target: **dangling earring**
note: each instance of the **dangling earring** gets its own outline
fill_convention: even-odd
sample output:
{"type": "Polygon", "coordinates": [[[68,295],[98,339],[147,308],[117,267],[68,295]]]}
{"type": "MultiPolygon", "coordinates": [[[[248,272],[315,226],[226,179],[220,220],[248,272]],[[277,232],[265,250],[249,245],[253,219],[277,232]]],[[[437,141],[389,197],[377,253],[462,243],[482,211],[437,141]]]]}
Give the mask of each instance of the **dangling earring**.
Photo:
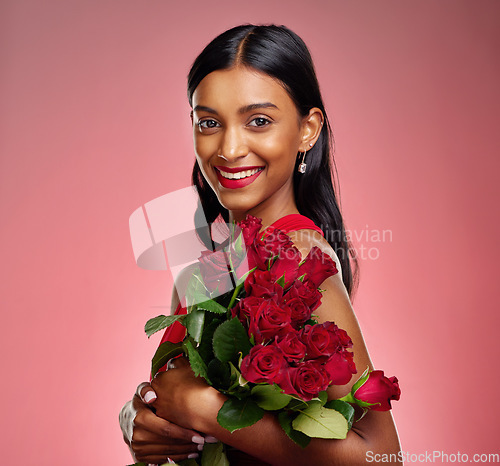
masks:
{"type": "Polygon", "coordinates": [[[306,151],[304,151],[302,156],[302,160],[298,167],[298,172],[304,174],[306,171],[307,165],[304,161],[306,153],[306,151]]]}
{"type": "MultiPolygon", "coordinates": [[[[306,152],[305,150],[302,156],[302,160],[298,167],[298,172],[303,174],[306,172],[307,164],[304,162],[306,154],[306,152]]],[[[313,145],[311,142],[309,145],[310,149],[313,145]]]]}

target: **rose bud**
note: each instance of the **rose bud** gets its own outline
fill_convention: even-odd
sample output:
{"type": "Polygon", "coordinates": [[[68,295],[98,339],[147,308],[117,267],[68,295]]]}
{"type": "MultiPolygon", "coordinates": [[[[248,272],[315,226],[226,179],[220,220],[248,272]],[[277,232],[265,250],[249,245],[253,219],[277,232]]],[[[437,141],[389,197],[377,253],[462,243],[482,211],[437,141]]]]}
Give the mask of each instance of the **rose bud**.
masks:
{"type": "Polygon", "coordinates": [[[242,231],[245,246],[250,246],[256,238],[262,226],[262,222],[260,218],[255,217],[251,215],[247,215],[245,219],[238,224],[242,231]]]}
{"type": "Polygon", "coordinates": [[[357,383],[353,386],[352,395],[354,401],[361,406],[367,407],[367,404],[373,404],[369,408],[375,411],[387,411],[391,409],[391,400],[399,400],[401,393],[397,378],[393,377],[388,378],[384,376],[384,372],[380,370],[373,370],[366,379],[359,387],[357,383]]]}
{"type": "Polygon", "coordinates": [[[335,263],[330,256],[322,252],[322,250],[315,245],[310,251],[304,262],[300,267],[298,273],[299,277],[305,274],[307,279],[312,281],[313,284],[317,287],[327,278],[338,273],[335,263]]]}
{"type": "Polygon", "coordinates": [[[268,346],[257,345],[252,347],[248,355],[243,358],[241,364],[241,374],[247,381],[255,383],[270,383],[268,384],[278,383],[282,380],[283,374],[286,372],[287,364],[281,351],[278,347],[272,345],[268,346]]]}

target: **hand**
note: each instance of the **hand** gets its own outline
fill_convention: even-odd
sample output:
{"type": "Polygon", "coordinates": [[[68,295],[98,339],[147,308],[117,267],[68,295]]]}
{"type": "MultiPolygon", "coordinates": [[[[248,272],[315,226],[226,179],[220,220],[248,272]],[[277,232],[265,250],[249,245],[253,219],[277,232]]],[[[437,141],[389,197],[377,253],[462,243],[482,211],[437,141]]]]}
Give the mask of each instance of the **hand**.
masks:
{"type": "Polygon", "coordinates": [[[189,429],[204,430],[203,418],[216,419],[218,410],[224,401],[220,399],[222,395],[216,390],[208,385],[203,378],[195,376],[186,357],[179,357],[169,361],[169,371],[158,373],[151,383],[152,387],[159,396],[151,403],[156,410],[156,415],[189,429]]]}
{"type": "Polygon", "coordinates": [[[120,416],[120,424],[125,440],[130,447],[135,460],[153,464],[161,464],[166,462],[170,459],[176,462],[184,459],[197,457],[199,453],[203,448],[205,441],[215,442],[217,440],[209,437],[205,438],[197,432],[192,430],[183,428],[173,423],[156,416],[150,405],[156,401],[156,394],[148,383],[139,384],[135,397],[123,407],[120,416]]]}

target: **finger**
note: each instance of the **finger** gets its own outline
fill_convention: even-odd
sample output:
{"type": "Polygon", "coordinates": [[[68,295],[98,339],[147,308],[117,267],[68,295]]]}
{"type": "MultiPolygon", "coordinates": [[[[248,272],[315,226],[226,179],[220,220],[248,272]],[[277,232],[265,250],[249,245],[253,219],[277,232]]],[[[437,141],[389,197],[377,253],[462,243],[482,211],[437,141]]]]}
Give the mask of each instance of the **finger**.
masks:
{"type": "Polygon", "coordinates": [[[119,422],[125,441],[130,445],[132,439],[133,433],[133,426],[137,411],[133,405],[132,400],[125,404],[120,412],[119,417],[119,422]]]}
{"type": "Polygon", "coordinates": [[[133,450],[136,455],[144,456],[149,455],[187,455],[193,453],[198,453],[203,450],[204,445],[198,445],[193,443],[180,445],[181,444],[168,444],[144,443],[134,438],[132,445],[133,450]]]}
{"type": "Polygon", "coordinates": [[[153,403],[157,398],[157,397],[156,393],[148,382],[142,382],[137,388],[136,393],[141,399],[144,403],[149,404],[153,403]]]}
{"type": "Polygon", "coordinates": [[[157,416],[151,411],[148,409],[141,409],[136,415],[134,425],[166,439],[170,440],[174,440],[178,442],[189,443],[204,444],[205,439],[195,431],[178,426],[157,416]]]}

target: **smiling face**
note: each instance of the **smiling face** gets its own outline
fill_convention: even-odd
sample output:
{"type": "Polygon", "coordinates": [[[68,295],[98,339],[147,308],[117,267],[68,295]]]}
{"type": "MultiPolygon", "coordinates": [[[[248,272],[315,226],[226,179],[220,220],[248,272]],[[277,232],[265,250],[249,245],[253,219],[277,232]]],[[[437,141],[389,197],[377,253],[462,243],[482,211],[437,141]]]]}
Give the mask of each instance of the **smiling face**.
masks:
{"type": "Polygon", "coordinates": [[[237,66],[231,69],[215,71],[209,74],[200,82],[193,95],[193,124],[194,146],[198,164],[205,178],[216,194],[221,204],[230,211],[232,219],[239,220],[249,213],[271,222],[285,214],[297,212],[293,192],[293,174],[297,153],[310,148],[307,143],[311,141],[311,128],[299,114],[289,95],[276,80],[256,70],[242,66],[237,66]]]}

